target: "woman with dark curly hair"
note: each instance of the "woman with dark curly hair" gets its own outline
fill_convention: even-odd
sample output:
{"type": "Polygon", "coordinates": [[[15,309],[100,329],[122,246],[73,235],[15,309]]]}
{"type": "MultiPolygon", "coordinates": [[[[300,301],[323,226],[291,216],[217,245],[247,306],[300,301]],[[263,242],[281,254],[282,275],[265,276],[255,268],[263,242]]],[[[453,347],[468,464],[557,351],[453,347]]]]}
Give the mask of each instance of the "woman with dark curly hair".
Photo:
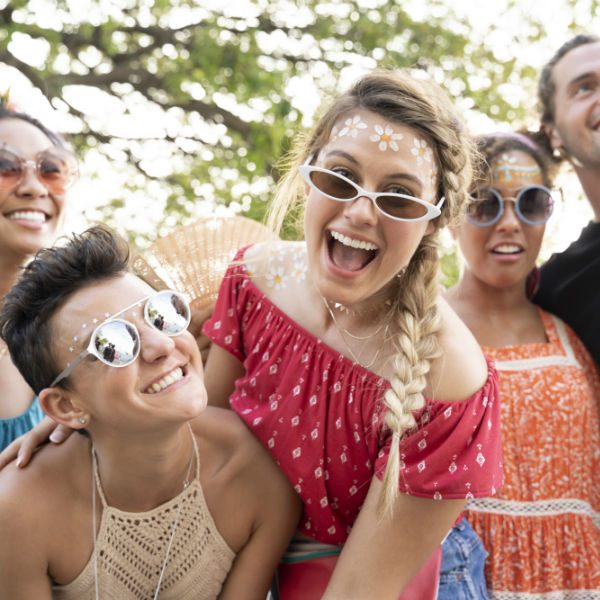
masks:
{"type": "Polygon", "coordinates": [[[600,507],[600,393],[600,381],[593,361],[575,333],[557,317],[535,306],[530,299],[534,285],[535,264],[554,202],[550,191],[556,163],[535,134],[495,134],[483,136],[478,140],[484,162],[473,187],[464,222],[455,232],[466,264],[460,282],[448,292],[448,301],[474,334],[488,356],[494,359],[500,375],[501,419],[505,477],[504,487],[495,498],[474,499],[468,506],[468,519],[489,553],[486,564],[486,577],[491,598],[573,597],[576,591],[586,598],[595,598],[600,585],[600,540],[598,518],[600,507]]]}
{"type": "MultiPolygon", "coordinates": [[[[14,284],[23,266],[39,249],[52,243],[56,236],[64,216],[67,190],[77,177],[77,162],[74,155],[68,151],[62,138],[29,115],[11,110],[0,103],[0,301],[14,284]]],[[[43,415],[33,392],[13,365],[5,344],[0,340],[0,451],[14,439],[27,431],[41,419],[43,415]]]]}

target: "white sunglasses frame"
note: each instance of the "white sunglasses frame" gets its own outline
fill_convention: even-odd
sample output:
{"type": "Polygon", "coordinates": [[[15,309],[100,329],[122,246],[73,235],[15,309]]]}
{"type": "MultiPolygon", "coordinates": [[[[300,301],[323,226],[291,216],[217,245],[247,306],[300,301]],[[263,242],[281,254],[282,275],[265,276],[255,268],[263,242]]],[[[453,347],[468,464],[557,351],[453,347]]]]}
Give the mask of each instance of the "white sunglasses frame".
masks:
{"type": "Polygon", "coordinates": [[[413,196],[403,194],[380,192],[369,192],[354,182],[342,175],[328,169],[306,163],[299,166],[298,170],[303,179],[311,188],[329,199],[344,203],[352,202],[361,197],[369,198],[380,213],[391,220],[410,223],[422,221],[428,221],[439,217],[441,213],[441,208],[446,200],[443,196],[436,205],[413,196]],[[412,201],[422,206],[426,211],[425,215],[415,218],[403,218],[393,216],[383,211],[379,206],[376,201],[380,196],[395,197],[412,201]],[[337,177],[352,186],[357,192],[356,196],[347,199],[339,198],[330,195],[317,187],[310,177],[310,172],[320,172],[337,177]]]}

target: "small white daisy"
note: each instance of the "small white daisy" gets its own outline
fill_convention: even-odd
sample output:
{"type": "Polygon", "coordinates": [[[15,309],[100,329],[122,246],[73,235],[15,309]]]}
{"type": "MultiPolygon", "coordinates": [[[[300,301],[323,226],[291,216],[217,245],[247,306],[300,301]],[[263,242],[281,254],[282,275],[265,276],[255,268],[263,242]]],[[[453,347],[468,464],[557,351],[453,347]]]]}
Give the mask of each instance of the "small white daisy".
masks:
{"type": "Polygon", "coordinates": [[[386,151],[388,147],[397,152],[399,148],[397,141],[403,139],[403,135],[399,133],[394,133],[393,128],[388,125],[384,127],[377,124],[374,126],[375,134],[369,137],[372,142],[378,143],[378,147],[381,152],[386,151]]]}
{"type": "Polygon", "coordinates": [[[417,158],[417,163],[420,167],[423,163],[423,161],[431,163],[432,157],[432,151],[428,144],[425,141],[415,137],[414,140],[413,147],[410,152],[417,158]]]}
{"type": "Polygon", "coordinates": [[[364,123],[359,115],[355,115],[354,117],[349,118],[344,121],[344,126],[339,133],[339,137],[343,137],[347,135],[354,138],[358,135],[358,129],[366,129],[367,127],[366,123],[364,123]]]}
{"type": "Polygon", "coordinates": [[[283,266],[274,266],[267,274],[267,285],[271,288],[277,289],[281,289],[285,288],[286,284],[285,270],[283,266]]]}
{"type": "Polygon", "coordinates": [[[291,276],[293,280],[298,281],[302,281],[306,278],[307,266],[305,261],[301,259],[302,260],[294,260],[291,271],[291,276]]]}

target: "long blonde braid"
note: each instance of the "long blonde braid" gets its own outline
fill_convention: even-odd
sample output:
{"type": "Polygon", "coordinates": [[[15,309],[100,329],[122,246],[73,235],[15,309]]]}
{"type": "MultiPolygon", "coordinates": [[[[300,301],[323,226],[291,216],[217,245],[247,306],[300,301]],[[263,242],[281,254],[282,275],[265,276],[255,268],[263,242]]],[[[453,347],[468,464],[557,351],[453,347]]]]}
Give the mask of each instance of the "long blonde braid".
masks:
{"type": "MultiPolygon", "coordinates": [[[[432,361],[440,355],[437,333],[442,325],[437,306],[439,291],[439,261],[437,232],[424,237],[412,258],[405,275],[401,280],[393,309],[393,316],[399,333],[395,340],[394,373],[390,381],[391,385],[384,397],[386,407],[385,424],[392,432],[392,441],[387,465],[383,480],[383,489],[378,506],[380,515],[391,515],[398,493],[398,482],[402,467],[400,443],[403,434],[416,426],[414,414],[425,406],[424,392],[432,361]]],[[[440,226],[458,218],[468,198],[467,191],[472,178],[472,165],[476,154],[471,139],[461,139],[462,134],[458,121],[452,120],[447,130],[456,137],[453,142],[437,144],[437,152],[440,169],[440,187],[449,205],[449,210],[440,217],[440,226]]],[[[429,134],[435,144],[436,138],[429,134]]]]}
{"type": "Polygon", "coordinates": [[[385,424],[392,432],[392,443],[383,482],[383,492],[380,498],[379,507],[380,514],[390,514],[398,492],[398,482],[402,465],[400,454],[400,440],[403,433],[414,428],[416,424],[414,412],[423,408],[425,403],[423,392],[426,386],[432,360],[440,355],[437,333],[441,324],[437,308],[438,286],[438,252],[436,240],[429,236],[420,243],[403,279],[403,289],[393,309],[393,317],[398,331],[392,340],[396,350],[393,360],[394,373],[390,381],[391,385],[384,397],[386,407],[385,424]]]}

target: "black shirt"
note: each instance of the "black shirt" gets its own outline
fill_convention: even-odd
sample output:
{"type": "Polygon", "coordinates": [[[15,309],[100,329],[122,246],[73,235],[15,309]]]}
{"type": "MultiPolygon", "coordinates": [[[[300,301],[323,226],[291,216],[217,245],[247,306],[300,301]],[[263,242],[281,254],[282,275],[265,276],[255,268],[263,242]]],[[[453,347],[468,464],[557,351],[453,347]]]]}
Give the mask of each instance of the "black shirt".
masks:
{"type": "Polygon", "coordinates": [[[564,251],[554,255],[542,266],[540,285],[534,299],[536,303],[546,310],[560,317],[573,329],[586,346],[596,363],[600,367],[600,223],[591,222],[582,231],[578,240],[574,242],[564,251]]]}

